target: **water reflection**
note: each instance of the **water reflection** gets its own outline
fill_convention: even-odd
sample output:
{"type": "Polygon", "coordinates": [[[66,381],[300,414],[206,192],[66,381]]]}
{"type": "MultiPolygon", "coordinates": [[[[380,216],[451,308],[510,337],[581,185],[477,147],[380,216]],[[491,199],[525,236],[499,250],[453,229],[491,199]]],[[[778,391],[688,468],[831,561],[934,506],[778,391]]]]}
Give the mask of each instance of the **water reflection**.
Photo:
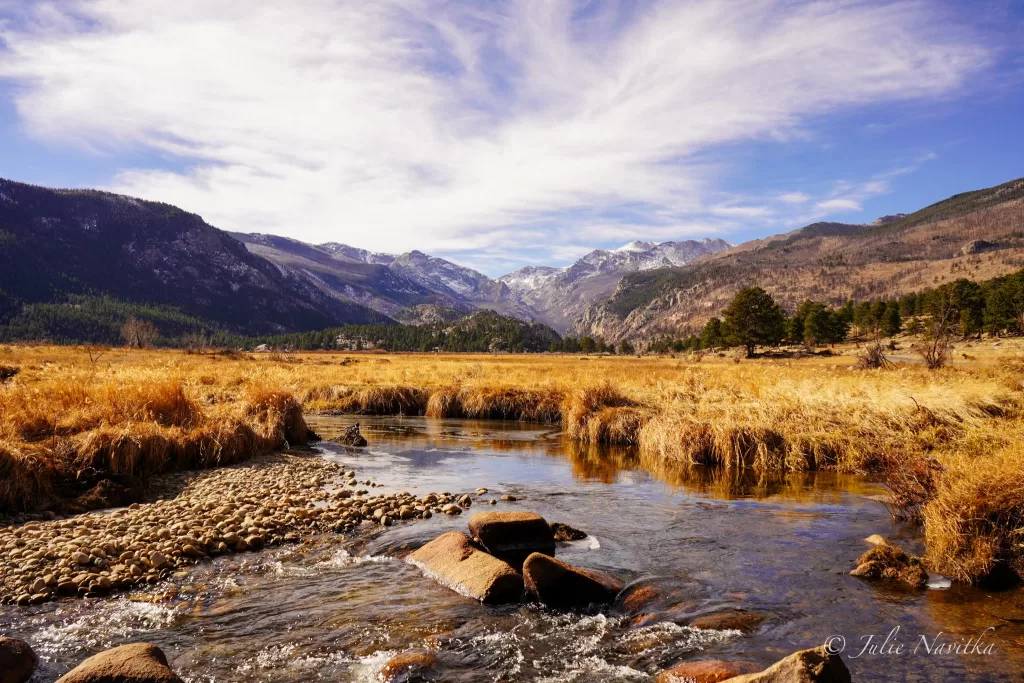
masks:
{"type": "Polygon", "coordinates": [[[579,481],[612,484],[620,482],[625,473],[645,475],[687,493],[725,500],[780,497],[795,501],[816,502],[837,501],[840,494],[881,495],[885,491],[879,484],[865,477],[831,472],[809,471],[798,472],[725,469],[671,462],[641,455],[635,447],[582,443],[565,437],[557,426],[526,425],[516,422],[460,420],[431,420],[424,418],[374,418],[364,419],[312,416],[309,423],[327,440],[337,436],[351,423],[359,422],[372,447],[399,448],[416,466],[438,465],[454,452],[484,449],[498,453],[531,449],[570,464],[573,477],[579,481]]]}

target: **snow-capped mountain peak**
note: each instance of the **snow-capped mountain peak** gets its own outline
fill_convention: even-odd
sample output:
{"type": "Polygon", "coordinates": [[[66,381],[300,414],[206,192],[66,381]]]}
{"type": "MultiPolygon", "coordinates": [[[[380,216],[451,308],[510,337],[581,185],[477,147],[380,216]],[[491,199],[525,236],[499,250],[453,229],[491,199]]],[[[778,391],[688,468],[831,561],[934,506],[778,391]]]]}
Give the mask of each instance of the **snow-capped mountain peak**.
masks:
{"type": "Polygon", "coordinates": [[[612,251],[617,253],[630,252],[643,252],[648,251],[659,245],[654,242],[635,240],[612,251]]]}

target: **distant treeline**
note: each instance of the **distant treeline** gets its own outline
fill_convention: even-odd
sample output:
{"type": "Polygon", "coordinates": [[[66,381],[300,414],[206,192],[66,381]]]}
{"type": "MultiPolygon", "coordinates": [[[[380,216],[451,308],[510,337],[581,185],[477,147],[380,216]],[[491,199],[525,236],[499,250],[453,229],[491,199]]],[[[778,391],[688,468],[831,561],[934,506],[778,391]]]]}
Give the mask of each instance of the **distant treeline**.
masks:
{"type": "Polygon", "coordinates": [[[0,290],[0,342],[30,341],[60,344],[88,344],[115,345],[124,342],[123,329],[128,320],[147,321],[160,332],[153,343],[159,346],[183,346],[201,335],[209,345],[232,346],[243,338],[228,333],[215,324],[185,314],[173,307],[133,303],[111,298],[72,295],[62,303],[17,303],[0,290]]]}
{"type": "Polygon", "coordinates": [[[887,300],[849,301],[836,309],[819,302],[805,301],[790,315],[785,314],[763,290],[752,288],[742,290],[720,317],[712,317],[699,333],[679,338],[663,334],[646,347],[651,353],[680,352],[749,345],[748,340],[753,339],[756,346],[784,343],[818,346],[842,342],[852,336],[863,338],[891,337],[901,332],[922,334],[929,323],[940,321],[952,333],[966,337],[986,332],[993,335],[1018,335],[1024,333],[1024,271],[980,282],[961,278],[936,288],[887,300]]]}
{"type": "Polygon", "coordinates": [[[350,325],[308,332],[256,337],[233,334],[210,322],[186,315],[175,308],[132,303],[106,297],[72,296],[63,303],[14,304],[0,292],[0,342],[30,341],[63,344],[140,345],[183,348],[230,348],[253,349],[263,345],[270,349],[321,350],[359,350],[481,352],[493,351],[522,352],[546,351],[561,338],[548,326],[523,322],[482,310],[456,322],[421,325],[350,325]]]}
{"type": "Polygon", "coordinates": [[[551,344],[560,341],[558,334],[547,326],[536,323],[528,323],[487,311],[479,311],[454,322],[442,322],[420,325],[357,325],[337,327],[319,331],[254,338],[250,341],[271,348],[290,348],[301,350],[341,349],[346,350],[380,349],[390,351],[500,352],[538,352],[548,350],[551,344]]]}

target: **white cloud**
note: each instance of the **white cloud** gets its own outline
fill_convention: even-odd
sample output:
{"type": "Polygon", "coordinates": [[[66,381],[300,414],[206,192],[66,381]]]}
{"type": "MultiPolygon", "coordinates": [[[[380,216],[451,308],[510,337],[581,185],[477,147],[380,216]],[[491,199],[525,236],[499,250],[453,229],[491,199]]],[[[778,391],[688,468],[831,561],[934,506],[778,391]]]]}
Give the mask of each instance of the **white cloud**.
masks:
{"type": "MultiPolygon", "coordinates": [[[[491,4],[429,0],[295,0],[287,3],[226,0],[80,0],[40,5],[33,14],[0,27],[0,76],[17,84],[16,109],[34,137],[113,153],[151,149],[188,164],[182,172],[148,168],[127,169],[114,179],[111,189],[177,204],[226,229],[279,233],[311,241],[342,241],[377,250],[479,251],[579,244],[613,232],[618,239],[683,237],[693,228],[720,232],[737,220],[771,216],[770,209],[738,202],[723,207],[713,199],[722,169],[707,165],[706,155],[718,145],[753,139],[799,140],[811,118],[842,108],[877,102],[937,97],[954,91],[991,61],[988,49],[942,24],[941,12],[927,2],[795,3],[785,0],[574,4],[566,0],[536,0],[491,4]]],[[[817,203],[818,210],[853,210],[856,199],[836,197],[817,203]]],[[[811,197],[792,191],[777,198],[785,204],[805,204],[811,197]]]]}
{"type": "Polygon", "coordinates": [[[801,192],[789,192],[778,196],[777,200],[787,204],[802,204],[808,202],[811,198],[808,194],[801,192]]]}
{"type": "Polygon", "coordinates": [[[816,204],[816,207],[821,211],[827,213],[852,212],[858,212],[862,210],[860,203],[855,200],[846,198],[844,199],[835,199],[823,201],[816,204]]]}

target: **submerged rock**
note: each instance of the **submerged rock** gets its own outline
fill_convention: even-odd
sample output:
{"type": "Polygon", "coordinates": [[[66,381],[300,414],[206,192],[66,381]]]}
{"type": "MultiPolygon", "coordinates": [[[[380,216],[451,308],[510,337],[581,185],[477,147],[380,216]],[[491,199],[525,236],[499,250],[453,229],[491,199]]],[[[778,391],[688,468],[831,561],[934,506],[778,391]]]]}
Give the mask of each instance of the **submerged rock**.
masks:
{"type": "Polygon", "coordinates": [[[574,607],[612,602],[623,587],[623,583],[615,578],[597,571],[582,569],[540,553],[534,553],[528,557],[523,566],[524,583],[528,593],[536,597],[546,605],[557,607],[574,607]]]}
{"type": "Polygon", "coordinates": [[[30,679],[38,663],[38,658],[27,642],[19,639],[0,636],[0,683],[24,683],[30,679]]]}
{"type": "Polygon", "coordinates": [[[692,620],[689,625],[696,628],[724,631],[729,630],[737,630],[743,633],[752,633],[765,617],[761,614],[739,610],[728,610],[702,615],[692,620]]]}
{"type": "Polygon", "coordinates": [[[469,519],[468,526],[471,535],[486,551],[516,567],[522,567],[524,561],[533,553],[540,553],[551,556],[555,555],[555,542],[550,528],[544,518],[532,512],[516,512],[480,512],[469,519]]]}
{"type": "Polygon", "coordinates": [[[644,585],[635,585],[623,591],[619,596],[619,607],[628,614],[638,614],[661,597],[660,593],[653,587],[644,585]]]}
{"type": "Polygon", "coordinates": [[[587,533],[571,526],[560,522],[553,522],[549,525],[555,541],[559,541],[564,542],[568,541],[581,540],[587,537],[587,533]]]}
{"type": "Polygon", "coordinates": [[[430,651],[417,651],[400,654],[390,660],[379,672],[378,679],[386,683],[411,683],[436,679],[436,656],[430,651]]]}
{"type": "Polygon", "coordinates": [[[760,670],[759,666],[750,662],[731,662],[716,660],[700,660],[681,663],[663,672],[658,676],[657,683],[719,683],[744,674],[754,673],[760,670]]]}
{"type": "Polygon", "coordinates": [[[760,672],[742,675],[724,680],[730,683],[851,683],[850,673],[840,656],[828,653],[824,647],[799,651],[781,660],[767,669],[760,672]]]}
{"type": "Polygon", "coordinates": [[[118,647],[102,652],[87,659],[72,671],[59,679],[57,683],[182,683],[181,679],[170,669],[165,655],[157,646],[146,643],[138,643],[118,647]]]}
{"type": "Polygon", "coordinates": [[[518,602],[523,592],[523,579],[509,564],[474,547],[469,536],[459,531],[454,531],[439,536],[410,555],[408,559],[423,567],[445,585],[463,594],[488,604],[496,604],[518,602]]]}
{"type": "Polygon", "coordinates": [[[857,567],[851,572],[852,576],[864,578],[899,580],[918,589],[927,586],[928,576],[919,558],[910,555],[897,546],[883,544],[875,547],[863,554],[857,561],[857,567]]]}

